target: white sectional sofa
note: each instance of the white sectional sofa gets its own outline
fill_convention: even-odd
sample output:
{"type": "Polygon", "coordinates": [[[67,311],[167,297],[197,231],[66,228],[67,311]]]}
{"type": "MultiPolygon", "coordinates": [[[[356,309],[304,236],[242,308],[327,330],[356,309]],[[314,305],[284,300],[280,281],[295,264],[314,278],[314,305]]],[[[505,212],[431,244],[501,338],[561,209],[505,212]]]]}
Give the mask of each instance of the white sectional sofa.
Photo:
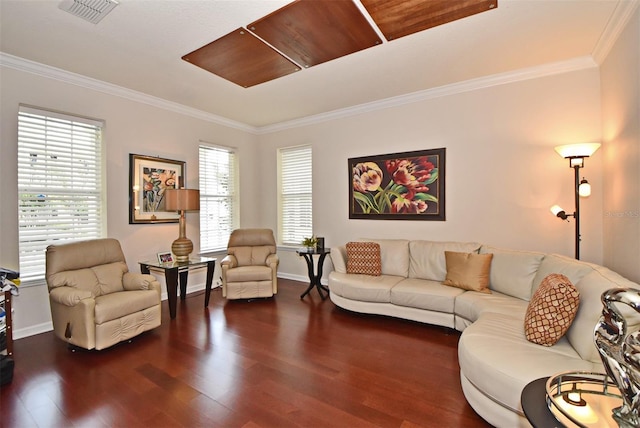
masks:
{"type": "MultiPolygon", "coordinates": [[[[331,254],[334,270],[329,275],[330,298],[338,307],[357,312],[393,316],[451,328],[462,331],[458,348],[462,390],[467,400],[477,413],[494,426],[501,427],[530,426],[523,415],[520,399],[521,391],[530,381],[564,371],[582,370],[605,372],[593,340],[593,331],[602,311],[600,296],[604,291],[614,288],[640,288],[634,283],[606,268],[558,255],[501,249],[470,242],[440,242],[417,240],[397,240],[363,239],[380,245],[382,271],[380,276],[347,273],[347,255],[345,246],[333,248],[331,254]],[[580,302],[577,314],[566,334],[553,346],[543,346],[528,341],[525,336],[524,321],[529,300],[544,278],[551,273],[564,274],[580,292],[580,302]],[[486,254],[492,253],[490,276],[490,294],[460,289],[442,284],[448,274],[444,251],[486,254]]],[[[637,325],[634,320],[629,327],[634,329],[637,325]]]]}

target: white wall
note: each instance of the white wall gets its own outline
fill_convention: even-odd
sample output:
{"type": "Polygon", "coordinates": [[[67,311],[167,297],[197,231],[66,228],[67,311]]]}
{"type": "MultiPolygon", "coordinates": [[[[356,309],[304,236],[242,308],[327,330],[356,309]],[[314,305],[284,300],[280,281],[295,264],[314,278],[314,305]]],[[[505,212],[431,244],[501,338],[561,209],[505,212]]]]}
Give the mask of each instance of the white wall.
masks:
{"type": "MultiPolygon", "coordinates": [[[[573,257],[574,226],[552,216],[547,208],[556,203],[573,210],[573,174],[566,161],[553,152],[554,145],[601,140],[600,71],[595,67],[460,93],[261,135],[256,135],[96,91],[6,67],[0,76],[3,91],[0,106],[2,149],[0,164],[0,191],[3,243],[0,247],[0,265],[18,269],[16,168],[17,112],[19,103],[106,119],[108,235],[121,240],[131,270],[138,271],[137,261],[167,249],[177,234],[177,225],[128,225],[128,154],[137,153],[187,161],[187,186],[198,186],[197,149],[199,140],[238,147],[240,160],[241,226],[277,228],[276,161],[278,147],[311,143],[313,150],[314,232],[325,237],[327,246],[339,245],[357,237],[383,237],[476,241],[502,247],[560,253],[573,257]],[[441,147],[447,147],[446,199],[447,222],[348,220],[348,158],[441,147]]],[[[593,195],[582,203],[582,259],[597,263],[603,262],[603,150],[587,160],[583,173],[593,185],[593,195]]],[[[16,300],[15,333],[29,334],[51,321],[45,287],[25,288],[16,300]]],[[[281,249],[280,275],[306,279],[306,265],[294,252],[281,249]]],[[[188,214],[187,233],[198,249],[198,214],[188,214]]],[[[324,276],[332,269],[328,261],[324,276]]]]}
{"type": "MultiPolygon", "coordinates": [[[[128,224],[128,194],[129,154],[133,153],[186,161],[186,186],[197,188],[199,179],[198,164],[198,145],[200,140],[238,148],[240,169],[241,203],[241,224],[248,226],[260,226],[260,211],[250,209],[258,191],[252,184],[257,181],[257,158],[253,155],[258,138],[253,134],[201,120],[93,90],[9,68],[3,66],[0,83],[2,91],[0,118],[2,125],[1,136],[0,177],[3,184],[0,188],[2,244],[0,248],[0,266],[18,269],[17,180],[17,117],[19,103],[106,120],[105,126],[108,236],[119,239],[131,271],[139,271],[138,261],[156,258],[157,252],[170,250],[171,242],[178,237],[178,224],[128,224]]],[[[39,331],[51,323],[50,312],[46,287],[22,287],[20,296],[14,300],[15,312],[14,330],[17,336],[39,331]]],[[[194,241],[195,253],[199,248],[199,215],[188,213],[187,218],[187,236],[194,241]]],[[[190,275],[189,286],[203,285],[203,275],[190,275]]]]}
{"type": "MultiPolygon", "coordinates": [[[[598,68],[588,69],[437,98],[326,122],[272,133],[260,137],[259,153],[267,169],[263,174],[267,188],[276,187],[276,148],[309,143],[313,148],[314,234],[326,237],[326,246],[335,246],[359,237],[376,237],[476,241],[497,246],[574,255],[574,224],[561,221],[550,213],[549,207],[556,203],[573,212],[573,169],[552,149],[556,144],[601,141],[599,78],[598,68]],[[446,222],[348,220],[348,192],[350,177],[347,166],[347,158],[441,147],[446,147],[446,222]]],[[[582,202],[582,260],[602,263],[602,153],[597,153],[586,161],[584,173],[592,184],[593,195],[582,202]]],[[[271,194],[265,194],[262,201],[267,224],[275,229],[277,225],[277,202],[271,194]]],[[[304,273],[304,262],[292,253],[282,254],[281,271],[304,273]]]]}
{"type": "Polygon", "coordinates": [[[605,183],[606,189],[602,214],[604,218],[604,261],[607,266],[634,281],[640,282],[640,9],[638,9],[601,66],[603,135],[606,168],[605,183]]]}

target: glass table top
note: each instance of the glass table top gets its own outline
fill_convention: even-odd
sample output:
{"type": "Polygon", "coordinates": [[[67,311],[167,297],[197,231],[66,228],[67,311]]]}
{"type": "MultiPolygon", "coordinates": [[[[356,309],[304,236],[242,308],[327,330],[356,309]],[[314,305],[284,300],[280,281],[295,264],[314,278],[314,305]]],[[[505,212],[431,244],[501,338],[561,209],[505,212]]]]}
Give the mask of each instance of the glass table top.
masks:
{"type": "Polygon", "coordinates": [[[156,259],[157,260],[140,261],[139,264],[161,269],[182,268],[187,267],[193,267],[203,265],[216,260],[216,258],[207,257],[199,256],[191,256],[188,261],[180,262],[176,261],[168,262],[160,262],[156,259]]]}
{"type": "Polygon", "coordinates": [[[623,402],[619,389],[611,382],[606,374],[600,373],[579,371],[560,373],[549,378],[546,385],[547,395],[547,403],[549,408],[558,421],[568,427],[578,426],[583,427],[618,427],[618,423],[613,418],[612,409],[621,406],[623,402]]]}

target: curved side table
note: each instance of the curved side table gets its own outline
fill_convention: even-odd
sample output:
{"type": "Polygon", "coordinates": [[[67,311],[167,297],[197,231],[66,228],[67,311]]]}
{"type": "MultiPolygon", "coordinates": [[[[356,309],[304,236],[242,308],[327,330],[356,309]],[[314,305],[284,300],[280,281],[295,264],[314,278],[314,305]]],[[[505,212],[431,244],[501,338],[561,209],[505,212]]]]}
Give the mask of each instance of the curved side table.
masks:
{"type": "Polygon", "coordinates": [[[549,409],[546,402],[546,384],[548,377],[544,377],[533,381],[526,385],[521,394],[521,403],[525,417],[531,423],[534,428],[564,428],[564,425],[557,420],[549,409]]]}
{"type": "Polygon", "coordinates": [[[310,282],[308,287],[300,297],[302,299],[315,287],[323,300],[327,297],[323,293],[324,290],[328,296],[329,289],[321,284],[321,280],[323,271],[323,266],[325,258],[330,252],[330,248],[318,251],[318,250],[313,251],[297,250],[296,253],[305,259],[308,269],[308,274],[310,282]],[[314,263],[313,256],[318,254],[317,272],[314,268],[314,263]]]}

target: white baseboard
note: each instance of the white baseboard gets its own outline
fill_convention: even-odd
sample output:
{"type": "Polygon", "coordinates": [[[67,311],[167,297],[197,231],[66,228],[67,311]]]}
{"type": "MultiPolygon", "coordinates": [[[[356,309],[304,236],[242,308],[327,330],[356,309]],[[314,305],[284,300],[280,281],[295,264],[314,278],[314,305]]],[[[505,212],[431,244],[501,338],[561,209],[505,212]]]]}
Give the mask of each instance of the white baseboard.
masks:
{"type": "Polygon", "coordinates": [[[53,330],[53,326],[51,321],[35,325],[20,329],[14,330],[13,335],[13,339],[15,340],[35,335],[51,331],[53,330]]]}
{"type": "MultiPolygon", "coordinates": [[[[309,283],[309,277],[307,276],[283,273],[278,272],[278,278],[288,279],[297,281],[302,282],[309,283]]],[[[328,286],[328,280],[324,278],[321,279],[321,284],[326,286],[327,284],[328,286]]]]}

